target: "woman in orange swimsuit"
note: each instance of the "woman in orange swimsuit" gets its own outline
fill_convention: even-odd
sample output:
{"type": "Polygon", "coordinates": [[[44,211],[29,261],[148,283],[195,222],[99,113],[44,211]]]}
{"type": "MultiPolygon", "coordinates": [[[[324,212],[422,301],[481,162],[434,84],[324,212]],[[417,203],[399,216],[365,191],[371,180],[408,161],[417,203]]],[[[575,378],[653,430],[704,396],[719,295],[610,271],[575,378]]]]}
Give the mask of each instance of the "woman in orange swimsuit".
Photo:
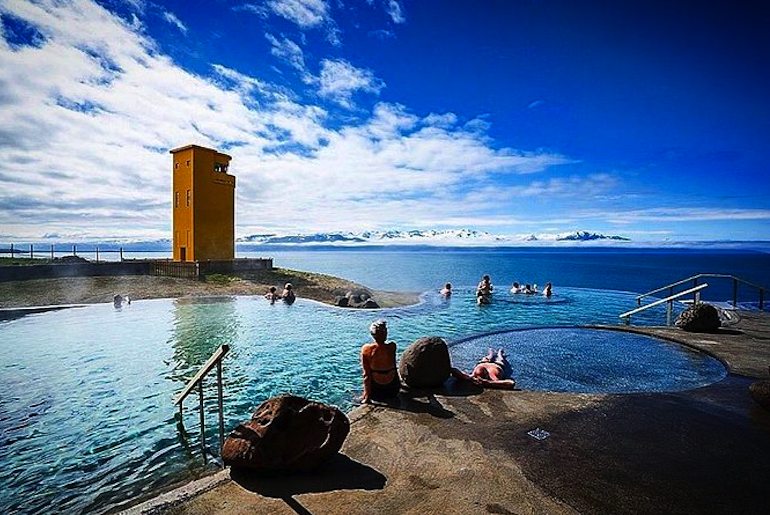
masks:
{"type": "Polygon", "coordinates": [[[396,397],[400,389],[400,381],[396,366],[396,342],[387,342],[387,326],[385,320],[378,320],[370,325],[370,332],[374,341],[363,345],[361,349],[361,361],[363,372],[363,394],[360,401],[367,404],[372,400],[386,400],[396,397]]]}

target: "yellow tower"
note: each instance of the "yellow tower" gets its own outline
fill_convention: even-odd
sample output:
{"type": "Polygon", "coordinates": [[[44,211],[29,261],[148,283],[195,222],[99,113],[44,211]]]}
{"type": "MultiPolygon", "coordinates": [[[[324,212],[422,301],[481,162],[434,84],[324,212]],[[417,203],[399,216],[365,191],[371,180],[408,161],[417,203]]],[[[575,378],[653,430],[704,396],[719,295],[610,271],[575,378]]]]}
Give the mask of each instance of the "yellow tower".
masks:
{"type": "Polygon", "coordinates": [[[235,177],[227,173],[231,156],[220,153],[216,150],[194,145],[188,145],[170,150],[173,157],[173,190],[172,194],[173,218],[173,260],[181,261],[234,260],[234,203],[235,177]]]}

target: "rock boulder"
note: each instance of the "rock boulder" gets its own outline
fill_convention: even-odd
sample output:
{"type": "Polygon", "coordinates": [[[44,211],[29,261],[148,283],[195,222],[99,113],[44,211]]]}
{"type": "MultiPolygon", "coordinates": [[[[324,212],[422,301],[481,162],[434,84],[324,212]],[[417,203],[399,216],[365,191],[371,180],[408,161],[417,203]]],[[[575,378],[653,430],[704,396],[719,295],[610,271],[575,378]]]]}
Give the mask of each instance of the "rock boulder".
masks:
{"type": "Polygon", "coordinates": [[[749,388],[751,396],[754,400],[756,402],[766,410],[770,411],[770,380],[763,380],[752,383],[749,388]]]}
{"type": "Polygon", "coordinates": [[[423,337],[412,343],[404,352],[401,358],[399,372],[402,379],[408,386],[417,388],[436,387],[441,386],[449,376],[451,366],[447,343],[440,337],[423,337]]]}
{"type": "Polygon", "coordinates": [[[718,311],[714,306],[704,303],[699,303],[688,307],[685,311],[680,314],[675,323],[679,327],[684,330],[690,332],[706,333],[715,332],[721,326],[721,322],[718,311]]]}
{"type": "Polygon", "coordinates": [[[263,472],[283,471],[287,472],[311,470],[338,452],[350,430],[349,420],[338,408],[291,395],[283,395],[267,400],[258,407],[249,421],[240,424],[226,437],[222,450],[222,457],[225,464],[234,467],[241,467],[263,472]]]}

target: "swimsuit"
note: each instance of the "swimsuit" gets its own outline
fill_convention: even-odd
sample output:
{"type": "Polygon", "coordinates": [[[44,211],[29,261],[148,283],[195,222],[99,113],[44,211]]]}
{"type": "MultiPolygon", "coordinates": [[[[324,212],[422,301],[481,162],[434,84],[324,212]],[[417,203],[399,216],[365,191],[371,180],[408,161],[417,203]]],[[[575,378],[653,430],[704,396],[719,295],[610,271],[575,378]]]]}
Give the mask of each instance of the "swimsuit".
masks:
{"type": "MultiPolygon", "coordinates": [[[[398,394],[401,386],[399,377],[397,373],[395,373],[393,378],[388,384],[381,384],[371,379],[370,397],[374,400],[384,400],[396,397],[398,394]]],[[[397,370],[394,367],[388,370],[376,370],[372,369],[372,373],[378,373],[382,374],[397,370]]]]}

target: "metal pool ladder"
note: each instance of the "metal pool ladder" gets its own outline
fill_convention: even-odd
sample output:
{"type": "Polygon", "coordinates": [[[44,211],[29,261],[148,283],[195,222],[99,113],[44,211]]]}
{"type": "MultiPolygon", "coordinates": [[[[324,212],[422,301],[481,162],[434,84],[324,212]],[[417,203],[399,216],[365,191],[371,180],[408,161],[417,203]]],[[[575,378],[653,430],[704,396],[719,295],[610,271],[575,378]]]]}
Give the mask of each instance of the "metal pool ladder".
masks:
{"type": "Polygon", "coordinates": [[[697,304],[700,300],[700,291],[708,287],[708,283],[704,283],[693,288],[671,295],[667,297],[639,307],[619,315],[620,318],[624,319],[625,324],[629,326],[631,316],[661,304],[666,303],[666,325],[672,325],[673,301],[682,297],[692,294],[694,295],[694,302],[697,304]]]}
{"type": "Polygon", "coordinates": [[[230,349],[229,345],[223,344],[214,352],[187,384],[183,390],[174,398],[174,404],[179,406],[180,423],[183,427],[183,401],[193,390],[197,386],[199,398],[200,432],[201,448],[205,465],[207,459],[207,455],[205,441],[204,401],[203,390],[203,381],[207,374],[216,366],[217,376],[218,417],[219,425],[220,447],[224,444],[223,392],[222,379],[222,360],[230,349]]]}
{"type": "Polygon", "coordinates": [[[626,325],[630,325],[630,317],[649,308],[666,303],[667,325],[672,325],[673,301],[677,299],[688,295],[693,294],[693,302],[697,303],[700,302],[700,292],[708,286],[707,282],[699,285],[699,281],[704,278],[724,279],[728,279],[732,281],[732,304],[733,308],[737,308],[738,304],[738,291],[741,284],[758,290],[758,308],[761,312],[764,308],[764,298],[765,288],[758,285],[729,274],[701,273],[656,289],[643,294],[636,297],[638,308],[619,315],[624,321],[626,325]],[[668,290],[668,296],[664,298],[643,306],[641,305],[642,299],[665,291],[668,290]],[[675,294],[674,287],[692,283],[692,288],[675,294]]]}

